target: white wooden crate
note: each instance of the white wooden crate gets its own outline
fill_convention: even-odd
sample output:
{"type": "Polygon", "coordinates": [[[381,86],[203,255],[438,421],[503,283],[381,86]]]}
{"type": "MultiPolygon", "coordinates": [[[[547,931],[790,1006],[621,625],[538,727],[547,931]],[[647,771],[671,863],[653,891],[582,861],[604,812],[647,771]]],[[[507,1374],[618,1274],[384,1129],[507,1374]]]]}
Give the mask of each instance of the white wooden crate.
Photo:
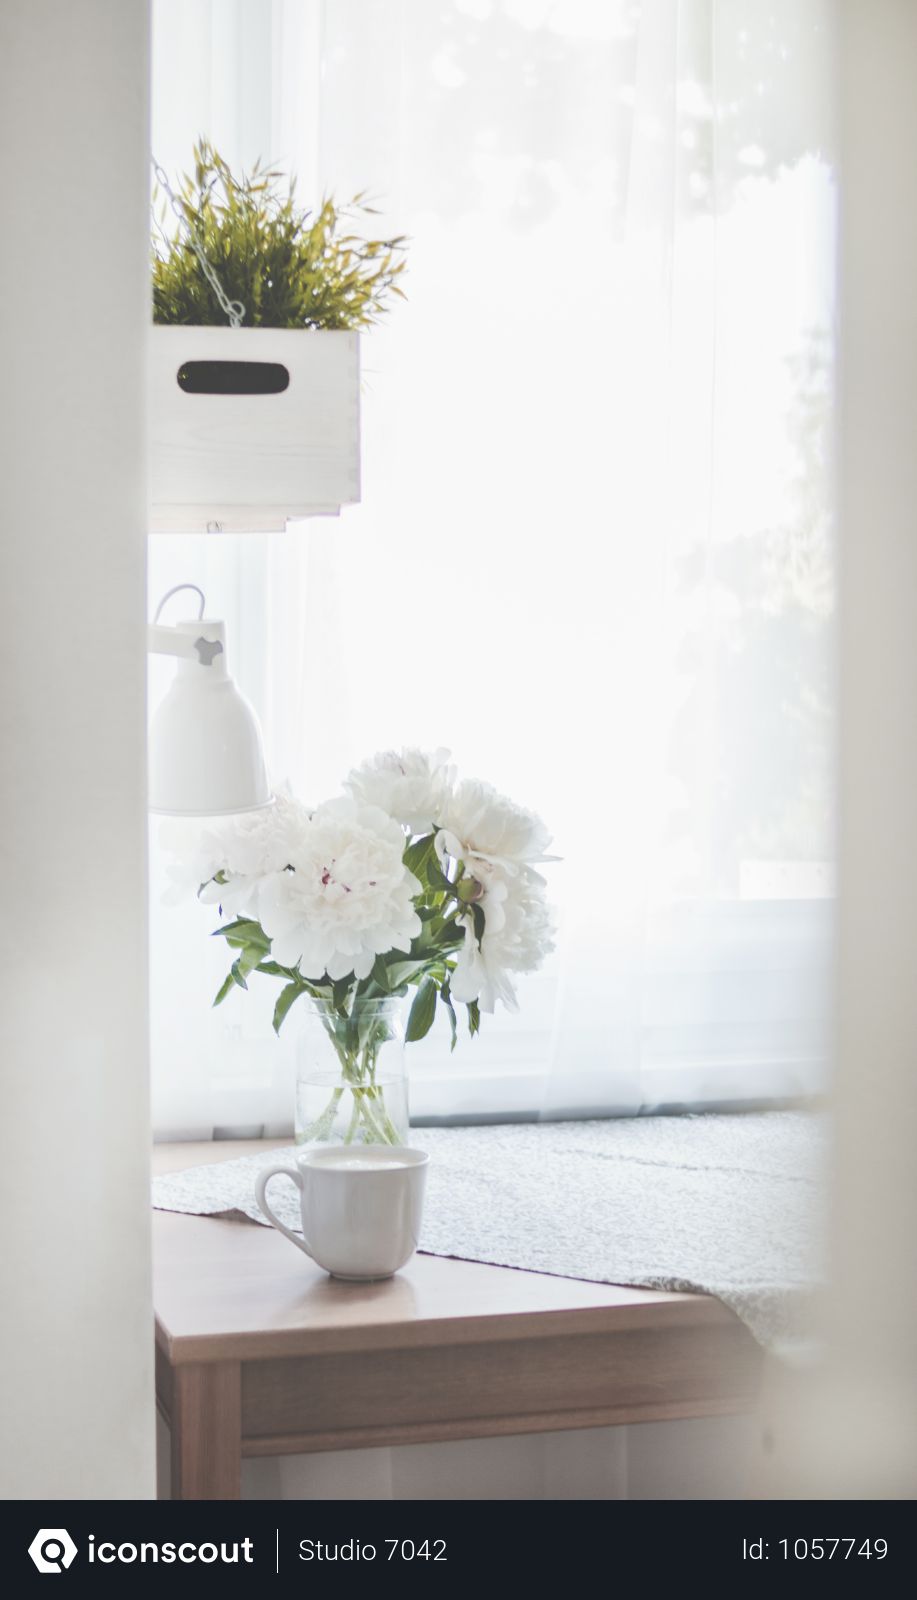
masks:
{"type": "Polygon", "coordinates": [[[149,368],[151,532],[245,532],[282,530],[289,519],[332,514],[360,499],[359,336],[355,332],[154,325],[151,331],[149,368]],[[188,382],[188,363],[274,363],[289,373],[289,385],[280,393],[186,393],[179,381],[188,382]]]}

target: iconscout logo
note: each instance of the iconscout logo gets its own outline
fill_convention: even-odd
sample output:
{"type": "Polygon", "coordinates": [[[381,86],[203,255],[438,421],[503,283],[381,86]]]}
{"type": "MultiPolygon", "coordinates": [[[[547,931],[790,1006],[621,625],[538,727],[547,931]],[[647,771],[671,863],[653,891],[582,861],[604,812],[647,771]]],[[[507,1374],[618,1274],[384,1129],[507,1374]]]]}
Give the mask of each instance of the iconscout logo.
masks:
{"type": "MultiPolygon", "coordinates": [[[[124,1542],[117,1545],[109,1540],[97,1543],[95,1534],[90,1534],[86,1551],[89,1563],[113,1564],[153,1563],[254,1564],[253,1543],[251,1538],[222,1543],[166,1542],[124,1542]]],[[[77,1554],[77,1547],[66,1529],[40,1529],[29,1547],[29,1554],[41,1573],[61,1572],[69,1567],[77,1554]]]]}
{"type": "Polygon", "coordinates": [[[38,1531],[29,1548],[29,1553],[38,1570],[43,1573],[62,1572],[71,1564],[77,1553],[77,1548],[67,1530],[62,1528],[49,1529],[45,1528],[38,1531]]]}

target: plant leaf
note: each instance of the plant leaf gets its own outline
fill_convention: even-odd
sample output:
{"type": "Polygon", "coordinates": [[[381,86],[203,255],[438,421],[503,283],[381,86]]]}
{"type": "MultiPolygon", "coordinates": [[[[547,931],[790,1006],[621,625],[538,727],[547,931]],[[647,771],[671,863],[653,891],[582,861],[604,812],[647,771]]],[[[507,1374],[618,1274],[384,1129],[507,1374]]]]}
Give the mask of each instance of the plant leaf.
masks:
{"type": "Polygon", "coordinates": [[[271,950],[271,940],[264,932],[259,923],[249,919],[238,919],[217,929],[213,933],[213,937],[222,936],[232,941],[246,945],[256,945],[265,951],[271,950]]]}
{"type": "Polygon", "coordinates": [[[415,840],[404,852],[404,863],[412,873],[419,878],[421,882],[425,881],[425,866],[431,854],[435,858],[435,834],[430,833],[415,840]]]}
{"type": "Polygon", "coordinates": [[[394,963],[388,969],[389,982],[392,988],[398,987],[405,983],[409,983],[426,973],[431,961],[435,960],[435,951],[416,958],[394,963]]]}
{"type": "Polygon", "coordinates": [[[406,1035],[407,1042],[417,1042],[428,1033],[432,1025],[435,1013],[437,993],[437,986],[432,978],[426,977],[419,986],[409,1014],[406,1035]]]}
{"type": "Polygon", "coordinates": [[[447,1009],[449,1019],[451,1035],[450,1053],[455,1049],[457,1041],[457,1017],[452,999],[448,977],[442,984],[440,991],[440,999],[447,1009]]]}
{"type": "Polygon", "coordinates": [[[235,963],[239,968],[241,975],[246,978],[260,966],[265,952],[259,947],[246,946],[235,963]]]}
{"type": "Polygon", "coordinates": [[[153,316],[156,323],[212,325],[225,323],[225,315],[190,241],[191,235],[216,271],[226,295],[245,304],[245,324],[285,328],[362,328],[377,322],[386,312],[404,269],[405,237],[367,238],[341,230],[353,217],[368,222],[373,210],[361,197],[342,209],[328,196],[314,215],[295,203],[293,180],[261,162],[248,173],[235,174],[209,140],[200,140],[193,150],[193,173],[176,184],[184,223],[171,236],[154,222],[159,196],[154,191],[152,252],[153,316]]]}
{"type": "Polygon", "coordinates": [[[341,979],[332,982],[332,1002],[336,1010],[340,1010],[345,1006],[353,981],[353,975],[351,974],[341,979]]]}
{"type": "Polygon", "coordinates": [[[276,1002],[273,1015],[273,1029],[279,1035],[280,1029],[290,1009],[298,997],[306,991],[298,982],[292,982],[284,987],[276,1002]]]}
{"type": "Polygon", "coordinates": [[[439,862],[435,854],[427,861],[425,869],[428,883],[432,888],[442,891],[453,891],[454,887],[441,869],[439,862]]]}
{"type": "Polygon", "coordinates": [[[390,993],[390,980],[389,971],[382,955],[377,955],[370,975],[374,983],[387,994],[390,993]]]}
{"type": "Polygon", "coordinates": [[[221,1004],[236,985],[232,972],[230,972],[221,985],[212,1003],[214,1008],[221,1004]]]}

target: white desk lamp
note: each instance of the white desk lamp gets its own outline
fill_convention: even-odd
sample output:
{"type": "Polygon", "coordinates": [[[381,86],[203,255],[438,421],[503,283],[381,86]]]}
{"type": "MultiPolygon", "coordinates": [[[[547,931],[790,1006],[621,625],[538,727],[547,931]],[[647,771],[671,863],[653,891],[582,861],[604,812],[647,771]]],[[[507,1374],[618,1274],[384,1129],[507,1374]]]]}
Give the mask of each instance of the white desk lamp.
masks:
{"type": "Polygon", "coordinates": [[[169,590],[160,602],[148,634],[148,650],[178,658],[175,678],[152,718],[149,739],[149,809],[155,812],[181,816],[216,816],[264,808],[273,802],[265,766],[261,729],[253,709],[238,690],[227,669],[224,622],[204,618],[205,596],[195,584],[180,584],[169,590]],[[164,606],[171,596],[187,588],[199,595],[199,617],[168,626],[158,622],[164,606]]]}

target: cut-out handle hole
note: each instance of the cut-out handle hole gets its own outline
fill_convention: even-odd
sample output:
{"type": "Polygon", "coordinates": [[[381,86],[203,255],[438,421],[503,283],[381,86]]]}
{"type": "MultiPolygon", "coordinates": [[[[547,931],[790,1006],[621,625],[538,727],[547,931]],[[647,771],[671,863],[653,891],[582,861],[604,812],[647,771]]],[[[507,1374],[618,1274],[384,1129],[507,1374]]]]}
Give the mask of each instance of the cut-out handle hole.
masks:
{"type": "Polygon", "coordinates": [[[224,360],[185,361],[179,368],[177,374],[178,385],[185,393],[200,395],[244,395],[249,396],[281,393],[288,388],[290,380],[289,370],[281,363],[224,360]]]}

